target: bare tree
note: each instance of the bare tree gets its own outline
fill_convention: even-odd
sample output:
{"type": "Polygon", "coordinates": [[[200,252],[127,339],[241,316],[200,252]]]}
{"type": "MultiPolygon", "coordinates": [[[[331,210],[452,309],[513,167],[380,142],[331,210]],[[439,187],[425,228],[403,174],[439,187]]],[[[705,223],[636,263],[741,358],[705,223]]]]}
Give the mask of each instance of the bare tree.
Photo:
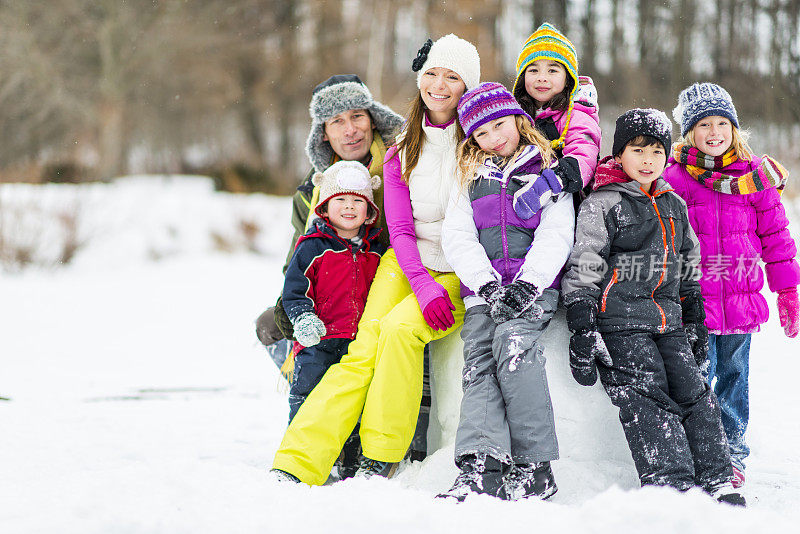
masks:
{"type": "MultiPolygon", "coordinates": [[[[393,0],[191,0],[64,0],[49,3],[0,0],[0,167],[0,176],[46,175],[46,168],[73,169],[86,178],[108,178],[131,170],[166,171],[194,170],[233,177],[222,181],[230,188],[243,191],[255,188],[289,191],[307,165],[302,142],[308,127],[307,108],[313,86],[334,73],[358,73],[377,98],[403,112],[414,82],[408,66],[422,36],[438,37],[452,32],[476,44],[482,57],[482,80],[507,81],[508,69],[499,52],[521,46],[520,36],[503,35],[501,15],[510,9],[502,0],[393,0]]],[[[733,93],[743,123],[752,117],[773,122],[793,147],[800,115],[800,0],[660,0],[520,0],[521,16],[534,29],[545,20],[554,24],[576,44],[581,73],[594,77],[602,109],[643,104],[667,109],[673,106],[679,91],[693,81],[714,80],[733,93]],[[609,70],[598,71],[608,58],[609,70]],[[626,25],[633,22],[638,26],[629,32],[626,25]]]]}

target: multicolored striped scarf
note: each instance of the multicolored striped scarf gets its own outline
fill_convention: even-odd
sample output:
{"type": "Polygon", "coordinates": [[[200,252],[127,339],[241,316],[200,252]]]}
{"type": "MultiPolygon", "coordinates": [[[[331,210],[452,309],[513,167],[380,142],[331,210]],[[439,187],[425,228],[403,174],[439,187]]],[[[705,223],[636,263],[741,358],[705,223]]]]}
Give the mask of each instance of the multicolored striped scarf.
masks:
{"type": "Polygon", "coordinates": [[[698,149],[684,143],[674,145],[673,155],[676,160],[685,167],[686,171],[699,182],[712,190],[727,194],[740,195],[748,194],[769,189],[774,187],[781,193],[785,186],[788,176],[786,169],[778,162],[766,154],[757,168],[750,172],[739,176],[732,176],[718,171],[738,160],[738,156],[733,148],[720,156],[714,157],[707,155],[698,149]]]}

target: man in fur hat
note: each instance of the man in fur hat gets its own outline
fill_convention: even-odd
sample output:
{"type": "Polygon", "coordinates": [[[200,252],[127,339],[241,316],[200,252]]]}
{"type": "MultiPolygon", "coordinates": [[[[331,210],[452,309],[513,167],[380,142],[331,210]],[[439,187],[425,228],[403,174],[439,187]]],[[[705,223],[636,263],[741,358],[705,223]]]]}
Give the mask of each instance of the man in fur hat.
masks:
{"type": "MultiPolygon", "coordinates": [[[[387,145],[391,144],[403,118],[384,105],[374,100],[368,88],[356,75],[334,75],[314,88],[309,109],[312,122],[306,145],[306,153],[313,167],[304,178],[293,198],[292,222],[294,233],[283,270],[285,273],[298,238],[305,233],[313,216],[309,217],[318,202],[318,190],[311,181],[316,172],[323,172],[336,161],[358,161],[367,167],[371,175],[382,176],[383,161],[387,145]]],[[[267,347],[285,337],[276,324],[275,307],[270,307],[256,320],[256,330],[259,340],[267,347]]],[[[383,213],[382,185],[375,193],[375,200],[381,214],[376,226],[382,228],[387,227],[383,213]]],[[[384,246],[389,247],[388,231],[384,230],[378,238],[384,246]]]]}
{"type": "MultiPolygon", "coordinates": [[[[294,233],[283,270],[286,274],[298,240],[313,224],[315,210],[320,200],[320,187],[311,182],[315,173],[323,173],[337,161],[358,161],[368,168],[370,176],[380,176],[381,184],[374,194],[374,202],[380,215],[374,226],[383,229],[377,236],[377,248],[384,250],[389,247],[389,235],[383,210],[382,172],[386,146],[391,144],[403,121],[402,117],[386,106],[374,100],[368,88],[356,75],[334,75],[314,88],[309,109],[312,122],[305,149],[312,167],[300,184],[293,198],[292,223],[294,233]]],[[[270,356],[280,368],[283,375],[289,380],[293,368],[292,345],[281,330],[293,329],[290,320],[281,307],[269,307],[256,321],[256,332],[259,340],[265,345],[270,356]],[[277,327],[276,320],[282,325],[277,327]]],[[[346,479],[354,473],[360,448],[357,431],[345,445],[340,461],[339,476],[346,479]]],[[[419,427],[420,443],[416,448],[425,451],[424,437],[427,426],[427,410],[420,414],[423,422],[419,427]]]]}

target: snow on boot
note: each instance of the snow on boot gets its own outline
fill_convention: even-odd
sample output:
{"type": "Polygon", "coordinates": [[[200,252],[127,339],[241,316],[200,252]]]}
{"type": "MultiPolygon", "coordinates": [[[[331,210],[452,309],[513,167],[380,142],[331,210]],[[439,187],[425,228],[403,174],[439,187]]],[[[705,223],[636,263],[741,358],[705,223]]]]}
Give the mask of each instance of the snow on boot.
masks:
{"type": "Polygon", "coordinates": [[[397,467],[396,463],[377,461],[362,455],[360,459],[358,468],[355,474],[355,478],[370,478],[376,475],[389,478],[393,475],[397,467]]]}
{"type": "Polygon", "coordinates": [[[281,484],[298,484],[302,482],[295,476],[285,471],[278,469],[272,468],[269,472],[272,479],[281,484]]]}
{"type": "Polygon", "coordinates": [[[473,455],[467,455],[460,460],[459,465],[461,472],[457,477],[452,487],[445,492],[438,494],[435,498],[454,499],[459,502],[463,502],[470,494],[487,494],[505,500],[507,497],[503,483],[503,474],[505,470],[503,464],[494,458],[483,453],[473,455]]]}
{"type": "Polygon", "coordinates": [[[540,462],[542,463],[518,464],[514,465],[511,470],[506,476],[504,480],[504,486],[509,500],[517,500],[532,497],[536,497],[543,500],[547,499],[556,493],[558,489],[550,466],[550,462],[540,462]]]}
{"type": "Polygon", "coordinates": [[[736,490],[731,481],[727,481],[705,488],[705,491],[719,502],[736,506],[746,507],[746,501],[743,495],[736,490]]]}
{"type": "Polygon", "coordinates": [[[745,475],[743,470],[741,470],[735,466],[733,466],[733,477],[732,482],[733,488],[738,489],[744,486],[745,480],[745,475]]]}

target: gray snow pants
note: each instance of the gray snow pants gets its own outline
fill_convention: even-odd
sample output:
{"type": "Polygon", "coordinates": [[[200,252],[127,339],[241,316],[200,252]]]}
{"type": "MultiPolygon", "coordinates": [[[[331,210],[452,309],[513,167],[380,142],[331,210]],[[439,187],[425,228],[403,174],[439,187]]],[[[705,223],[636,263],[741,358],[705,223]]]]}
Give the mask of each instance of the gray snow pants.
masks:
{"type": "Polygon", "coordinates": [[[619,415],[642,485],[667,485],[683,491],[695,485],[708,488],[731,479],[732,470],[727,441],[720,418],[720,409],[715,395],[702,378],[683,329],[659,334],[632,330],[601,334],[613,361],[612,367],[598,365],[599,376],[613,404],[620,409],[619,415]]]}
{"type": "Polygon", "coordinates": [[[537,302],[545,310],[542,318],[533,322],[526,319],[515,319],[498,325],[492,319],[487,305],[473,306],[466,311],[461,335],[464,343],[463,397],[455,447],[456,465],[467,454],[485,453],[506,464],[542,462],[558,459],[558,452],[553,411],[546,375],[543,351],[538,341],[556,310],[559,292],[548,288],[537,302]]]}

